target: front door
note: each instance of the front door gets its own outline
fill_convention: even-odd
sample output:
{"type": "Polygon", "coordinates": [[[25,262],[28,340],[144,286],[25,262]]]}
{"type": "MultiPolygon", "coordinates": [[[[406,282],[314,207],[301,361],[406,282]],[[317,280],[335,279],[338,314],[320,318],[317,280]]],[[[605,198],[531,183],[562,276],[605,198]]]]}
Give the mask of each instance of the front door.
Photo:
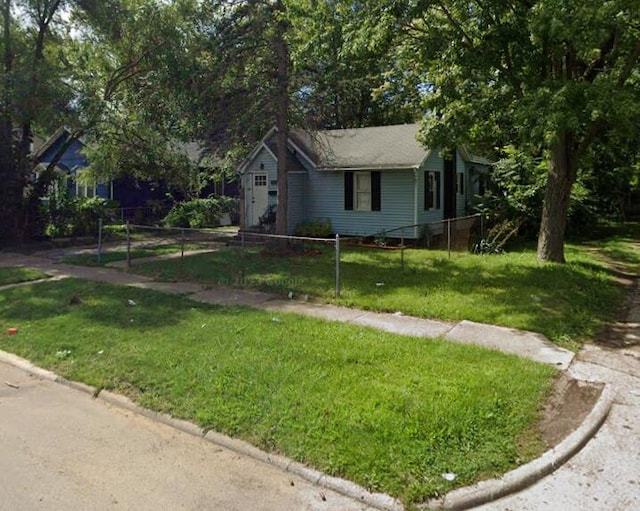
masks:
{"type": "Polygon", "coordinates": [[[251,216],[249,224],[255,226],[259,225],[259,218],[266,212],[268,205],[268,198],[267,173],[257,173],[252,175],[252,184],[250,193],[251,195],[251,203],[250,210],[251,216]]]}

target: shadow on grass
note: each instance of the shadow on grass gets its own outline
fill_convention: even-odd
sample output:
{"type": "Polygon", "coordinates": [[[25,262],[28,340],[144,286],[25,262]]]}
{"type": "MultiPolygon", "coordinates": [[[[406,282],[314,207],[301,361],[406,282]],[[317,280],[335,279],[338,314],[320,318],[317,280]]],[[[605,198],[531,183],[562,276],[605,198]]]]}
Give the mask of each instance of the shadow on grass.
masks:
{"type": "Polygon", "coordinates": [[[313,256],[274,257],[254,247],[245,250],[231,249],[186,258],[182,261],[161,261],[143,264],[135,270],[160,279],[196,281],[209,285],[222,285],[258,289],[285,295],[290,291],[307,294],[317,300],[378,311],[403,313],[420,317],[456,321],[465,319],[540,332],[556,342],[575,348],[577,343],[594,335],[604,322],[612,318],[623,297],[623,292],[614,279],[616,269],[607,268],[586,250],[568,247],[569,264],[538,264],[533,251],[524,250],[507,254],[488,256],[455,253],[449,258],[445,252],[418,250],[395,251],[347,247],[342,252],[340,270],[342,294],[340,298],[334,299],[335,277],[335,263],[333,249],[325,247],[313,256]]]}
{"type": "Polygon", "coordinates": [[[123,328],[143,330],[155,328],[159,326],[175,324],[189,309],[198,305],[183,298],[170,296],[146,290],[113,286],[108,284],[71,279],[55,282],[46,282],[5,291],[0,298],[0,308],[3,316],[26,322],[66,315],[70,321],[79,320],[107,325],[115,329],[123,328]],[[184,300],[184,307],[176,307],[176,300],[184,300]]]}
{"type": "Polygon", "coordinates": [[[582,340],[595,334],[605,320],[611,319],[624,294],[613,278],[614,271],[589,260],[579,259],[564,265],[538,264],[533,257],[519,259],[517,255],[493,256],[476,256],[468,255],[434,259],[414,253],[407,257],[404,271],[396,261],[396,270],[389,271],[389,265],[382,255],[368,254],[364,257],[359,256],[345,262],[342,266],[344,300],[351,304],[375,310],[398,311],[413,315],[450,320],[470,320],[507,326],[540,332],[560,343],[582,340]]]}

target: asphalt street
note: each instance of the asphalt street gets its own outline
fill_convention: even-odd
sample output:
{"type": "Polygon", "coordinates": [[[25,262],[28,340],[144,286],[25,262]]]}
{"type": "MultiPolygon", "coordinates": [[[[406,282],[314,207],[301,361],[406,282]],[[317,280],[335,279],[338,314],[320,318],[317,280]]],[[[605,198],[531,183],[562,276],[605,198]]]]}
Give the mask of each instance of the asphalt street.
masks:
{"type": "Polygon", "coordinates": [[[330,510],[363,511],[371,508],[267,464],[239,454],[147,418],[92,398],[87,394],[60,384],[30,376],[22,370],[0,362],[0,511],[151,510],[281,511],[286,510],[326,511],[330,510]]]}

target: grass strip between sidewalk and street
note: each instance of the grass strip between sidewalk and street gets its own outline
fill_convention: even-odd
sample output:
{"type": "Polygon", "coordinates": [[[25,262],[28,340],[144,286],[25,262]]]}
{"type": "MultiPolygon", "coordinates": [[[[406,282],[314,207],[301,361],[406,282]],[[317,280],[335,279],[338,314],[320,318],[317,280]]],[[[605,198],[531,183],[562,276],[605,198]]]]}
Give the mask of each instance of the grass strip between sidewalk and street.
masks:
{"type": "Polygon", "coordinates": [[[423,338],[402,337],[363,327],[241,307],[219,307],[192,302],[183,297],[80,280],[68,279],[0,291],[0,329],[18,327],[18,335],[0,336],[0,348],[18,354],[69,379],[126,394],[141,405],[247,441],[263,449],[283,454],[335,476],[347,478],[372,490],[388,493],[411,505],[468,484],[506,472],[540,454],[545,448],[535,426],[557,370],[533,362],[479,348],[423,338]],[[445,479],[442,474],[456,474],[453,482],[445,479]]]}

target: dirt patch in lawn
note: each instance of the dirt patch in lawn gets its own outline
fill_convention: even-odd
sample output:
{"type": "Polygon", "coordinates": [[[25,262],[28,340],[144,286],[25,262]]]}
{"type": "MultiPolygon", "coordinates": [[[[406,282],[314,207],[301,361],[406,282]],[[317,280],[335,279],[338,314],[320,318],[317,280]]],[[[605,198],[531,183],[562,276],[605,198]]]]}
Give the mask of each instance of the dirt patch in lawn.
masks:
{"type": "Polygon", "coordinates": [[[551,447],[555,446],[570,434],[578,428],[595,405],[603,389],[604,385],[575,380],[562,372],[554,381],[554,387],[552,393],[545,406],[539,426],[544,441],[551,447]]]}

